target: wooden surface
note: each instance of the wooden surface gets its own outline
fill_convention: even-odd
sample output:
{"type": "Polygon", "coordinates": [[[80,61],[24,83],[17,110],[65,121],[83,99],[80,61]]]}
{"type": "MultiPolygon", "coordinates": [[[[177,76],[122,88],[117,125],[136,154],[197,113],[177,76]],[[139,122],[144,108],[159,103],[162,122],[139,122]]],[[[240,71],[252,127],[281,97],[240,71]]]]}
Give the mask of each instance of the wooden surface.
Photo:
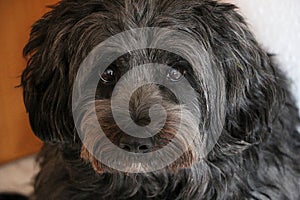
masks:
{"type": "Polygon", "coordinates": [[[29,125],[28,118],[24,107],[21,88],[14,88],[19,84],[20,80],[19,77],[25,66],[26,62],[22,55],[22,50],[28,39],[31,25],[38,19],[49,9],[44,6],[54,4],[58,0],[0,0],[0,74],[0,164],[17,158],[37,152],[40,149],[41,143],[33,134],[29,125]]]}

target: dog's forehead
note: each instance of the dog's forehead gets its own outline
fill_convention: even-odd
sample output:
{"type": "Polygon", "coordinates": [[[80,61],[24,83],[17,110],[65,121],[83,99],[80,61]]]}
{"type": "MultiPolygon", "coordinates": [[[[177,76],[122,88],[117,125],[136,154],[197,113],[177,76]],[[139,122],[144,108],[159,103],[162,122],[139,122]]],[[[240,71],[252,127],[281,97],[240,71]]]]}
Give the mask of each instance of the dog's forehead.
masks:
{"type": "MultiPolygon", "coordinates": [[[[150,27],[164,28],[174,31],[183,31],[188,37],[182,38],[176,37],[172,37],[172,33],[168,31],[159,32],[148,41],[152,45],[158,44],[165,47],[172,48],[176,46],[178,52],[179,47],[182,53],[187,57],[180,55],[183,59],[187,61],[193,69],[200,77],[202,73],[200,67],[210,67],[212,61],[208,57],[205,47],[209,47],[208,40],[203,39],[201,31],[195,31],[197,27],[202,25],[195,22],[195,16],[192,16],[195,11],[194,6],[204,4],[199,1],[191,2],[193,1],[145,0],[134,1],[130,0],[115,0],[111,1],[94,1],[89,6],[94,9],[90,12],[72,11],[72,18],[83,18],[75,24],[69,31],[67,51],[71,66],[80,66],[80,64],[93,48],[108,39],[126,31],[150,27]],[[197,42],[200,48],[193,48],[197,42]]],[[[151,62],[158,62],[164,64],[173,64],[177,58],[173,55],[161,51],[143,50],[131,51],[136,42],[139,46],[140,41],[136,40],[136,36],[119,41],[116,45],[117,48],[123,48],[121,50],[129,53],[116,60],[117,65],[125,68],[151,62]]],[[[74,4],[72,7],[79,6],[83,3],[78,3],[80,5],[74,4]]]]}

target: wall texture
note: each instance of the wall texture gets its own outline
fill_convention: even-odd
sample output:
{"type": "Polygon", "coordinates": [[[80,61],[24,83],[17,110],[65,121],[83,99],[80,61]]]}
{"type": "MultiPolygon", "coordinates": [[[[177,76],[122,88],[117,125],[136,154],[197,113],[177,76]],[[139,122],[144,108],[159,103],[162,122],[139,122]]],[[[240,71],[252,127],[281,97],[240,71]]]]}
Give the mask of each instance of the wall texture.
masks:
{"type": "Polygon", "coordinates": [[[21,88],[16,88],[20,83],[20,75],[26,64],[25,60],[22,56],[22,50],[28,39],[32,23],[40,18],[48,9],[45,6],[56,2],[58,0],[0,0],[0,26],[1,28],[0,35],[0,108],[1,112],[0,117],[0,164],[35,152],[39,150],[41,145],[39,141],[31,131],[29,124],[27,115],[24,107],[21,88]]]}
{"type": "Polygon", "coordinates": [[[240,11],[246,18],[260,43],[271,53],[277,54],[278,61],[280,62],[282,68],[288,75],[291,79],[293,92],[298,102],[298,107],[300,107],[300,11],[299,13],[300,5],[300,0],[225,0],[228,2],[234,3],[240,7],[240,11]]]}

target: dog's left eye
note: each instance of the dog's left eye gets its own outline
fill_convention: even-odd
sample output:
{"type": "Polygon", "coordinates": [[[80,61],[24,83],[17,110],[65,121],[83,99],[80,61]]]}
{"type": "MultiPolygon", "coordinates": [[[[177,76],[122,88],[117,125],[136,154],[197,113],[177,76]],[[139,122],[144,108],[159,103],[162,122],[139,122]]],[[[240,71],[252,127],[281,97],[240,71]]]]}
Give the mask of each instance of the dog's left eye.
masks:
{"type": "Polygon", "coordinates": [[[184,76],[186,72],[183,68],[179,67],[171,67],[167,72],[167,78],[170,80],[174,82],[177,81],[181,80],[184,76]]]}
{"type": "Polygon", "coordinates": [[[100,76],[101,81],[105,84],[114,84],[116,82],[117,78],[116,72],[113,69],[109,68],[105,70],[100,76]]]}

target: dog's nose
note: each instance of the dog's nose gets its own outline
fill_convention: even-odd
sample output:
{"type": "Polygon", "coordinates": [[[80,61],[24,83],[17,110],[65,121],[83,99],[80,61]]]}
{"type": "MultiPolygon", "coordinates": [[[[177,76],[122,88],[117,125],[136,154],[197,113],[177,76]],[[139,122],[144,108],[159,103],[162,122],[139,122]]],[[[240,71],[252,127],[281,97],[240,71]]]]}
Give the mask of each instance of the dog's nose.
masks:
{"type": "Polygon", "coordinates": [[[150,152],[152,147],[153,147],[153,140],[150,136],[150,138],[138,138],[126,135],[127,136],[123,136],[120,140],[119,147],[124,150],[131,152],[140,153],[145,153],[150,152]]]}

